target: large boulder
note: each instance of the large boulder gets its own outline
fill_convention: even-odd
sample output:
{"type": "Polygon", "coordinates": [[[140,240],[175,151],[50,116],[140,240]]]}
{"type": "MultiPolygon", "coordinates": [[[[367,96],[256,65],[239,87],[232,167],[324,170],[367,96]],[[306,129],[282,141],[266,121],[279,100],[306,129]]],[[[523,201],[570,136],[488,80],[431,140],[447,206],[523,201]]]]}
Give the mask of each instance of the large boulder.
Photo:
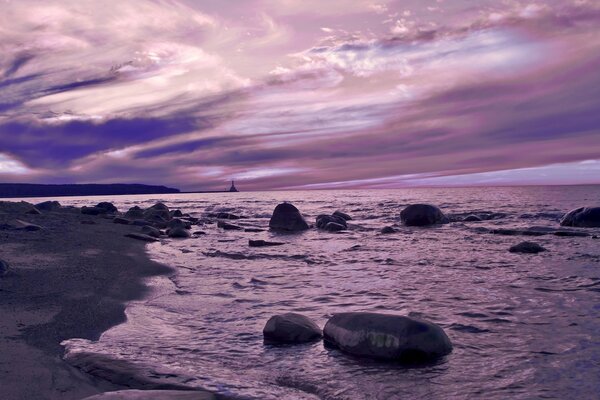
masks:
{"type": "Polygon", "coordinates": [[[37,203],[35,206],[38,210],[43,211],[54,211],[58,210],[62,207],[58,201],[55,201],[50,200],[46,201],[42,201],[41,203],[37,203]]]}
{"type": "Polygon", "coordinates": [[[400,216],[402,223],[408,226],[424,226],[428,225],[448,223],[448,219],[438,207],[430,204],[414,204],[408,206],[402,210],[400,216]]]}
{"type": "Polygon", "coordinates": [[[298,209],[290,203],[282,203],[277,205],[273,213],[269,223],[269,227],[274,230],[293,232],[301,231],[309,229],[309,225],[308,224],[298,209]]]}
{"type": "Polygon", "coordinates": [[[306,316],[295,313],[287,313],[285,314],[277,315],[270,318],[267,322],[263,330],[264,339],[268,342],[289,343],[302,343],[312,341],[322,337],[322,332],[318,325],[306,316]]]}
{"type": "Polygon", "coordinates": [[[566,214],[560,221],[560,226],[585,227],[600,227],[600,207],[582,207],[571,211],[566,214]]]}
{"type": "Polygon", "coordinates": [[[168,221],[172,218],[168,207],[164,204],[159,202],[152,206],[144,210],[144,219],[150,220],[153,218],[158,216],[162,218],[163,220],[168,221]]]}
{"type": "Polygon", "coordinates": [[[452,344],[442,328],[430,322],[396,315],[362,312],[348,312],[334,315],[326,324],[323,332],[326,342],[349,354],[380,359],[402,361],[422,361],[439,357],[452,352],[452,344]]]}
{"type": "Polygon", "coordinates": [[[167,228],[171,229],[174,228],[180,227],[186,229],[191,229],[191,223],[182,220],[177,218],[175,218],[167,222],[167,228]]]}
{"type": "Polygon", "coordinates": [[[138,206],[132,206],[125,214],[126,218],[135,220],[136,219],[143,219],[144,215],[144,210],[142,209],[138,206]]]}
{"type": "Polygon", "coordinates": [[[147,225],[143,226],[142,225],[141,232],[145,234],[153,237],[158,238],[161,236],[161,231],[158,229],[154,227],[147,225]]]}
{"type": "Polygon", "coordinates": [[[99,202],[95,207],[99,209],[105,210],[105,213],[117,213],[118,211],[117,207],[112,204],[113,203],[107,202],[99,202]]]}

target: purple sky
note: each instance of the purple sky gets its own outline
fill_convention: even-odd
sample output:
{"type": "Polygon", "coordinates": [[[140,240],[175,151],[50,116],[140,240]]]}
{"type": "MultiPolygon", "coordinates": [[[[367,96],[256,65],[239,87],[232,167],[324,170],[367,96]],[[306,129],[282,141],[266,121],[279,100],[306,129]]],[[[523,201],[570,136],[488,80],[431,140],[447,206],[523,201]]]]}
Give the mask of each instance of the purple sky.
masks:
{"type": "Polygon", "coordinates": [[[170,0],[66,1],[0,0],[0,181],[57,183],[118,182],[163,184],[187,190],[223,189],[233,177],[241,189],[399,187],[427,185],[600,183],[600,3],[596,0],[555,0],[537,2],[516,0],[170,0]]]}

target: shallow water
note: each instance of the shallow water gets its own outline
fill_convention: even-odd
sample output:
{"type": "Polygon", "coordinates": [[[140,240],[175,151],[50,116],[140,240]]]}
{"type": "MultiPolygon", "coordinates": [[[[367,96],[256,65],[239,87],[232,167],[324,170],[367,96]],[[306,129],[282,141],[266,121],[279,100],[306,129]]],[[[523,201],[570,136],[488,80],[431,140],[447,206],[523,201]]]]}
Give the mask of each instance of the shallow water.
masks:
{"type": "MultiPolygon", "coordinates": [[[[313,229],[300,234],[253,233],[221,230],[213,223],[193,228],[208,233],[192,240],[167,240],[148,246],[152,258],[177,268],[172,276],[149,279],[153,292],[149,299],[131,303],[127,310],[128,322],[105,332],[98,343],[75,339],[67,342],[68,353],[91,352],[141,364],[147,376],[242,397],[260,398],[383,399],[464,399],[597,398],[600,391],[600,240],[591,237],[513,236],[493,234],[484,228],[557,227],[561,214],[581,205],[599,205],[600,186],[552,187],[238,193],[120,197],[111,199],[121,209],[161,201],[198,217],[221,209],[247,217],[230,223],[266,229],[272,209],[282,200],[292,201],[312,223],[317,214],[343,210],[354,217],[349,232],[329,233],[313,229]],[[323,325],[333,313],[348,311],[372,311],[418,316],[443,326],[455,346],[452,354],[432,364],[412,368],[354,358],[324,347],[322,342],[293,346],[271,346],[263,344],[262,329],[269,316],[290,311],[304,313],[323,325]],[[434,228],[405,228],[399,224],[399,212],[405,205],[418,202],[432,202],[450,214],[490,211],[507,214],[505,218],[473,223],[455,222],[434,228]],[[549,251],[533,255],[508,253],[509,246],[529,239],[546,247],[549,251]],[[284,247],[249,248],[248,239],[285,241],[284,247]],[[398,227],[400,232],[383,236],[378,231],[389,224],[398,227]]],[[[106,198],[62,199],[63,204],[91,204],[106,198]]],[[[581,229],[596,236],[600,229],[581,229]]]]}

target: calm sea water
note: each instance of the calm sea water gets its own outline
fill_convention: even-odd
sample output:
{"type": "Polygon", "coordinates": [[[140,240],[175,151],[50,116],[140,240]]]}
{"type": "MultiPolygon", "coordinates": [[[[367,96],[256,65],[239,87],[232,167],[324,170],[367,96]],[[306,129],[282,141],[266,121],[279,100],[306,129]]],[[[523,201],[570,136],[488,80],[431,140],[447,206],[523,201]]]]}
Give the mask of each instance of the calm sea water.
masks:
{"type": "MultiPolygon", "coordinates": [[[[153,291],[149,298],[131,303],[127,310],[128,322],[105,332],[98,342],[74,339],[66,343],[70,353],[91,352],[133,362],[142,366],[142,375],[243,397],[269,399],[464,399],[599,398],[600,389],[600,238],[547,236],[504,236],[486,232],[483,228],[558,227],[558,218],[574,207],[600,204],[600,186],[554,187],[285,192],[111,197],[120,210],[135,205],[150,205],[159,200],[198,217],[217,211],[229,211],[247,218],[232,222],[245,226],[266,228],[273,208],[281,201],[292,201],[312,223],[317,214],[343,210],[354,217],[350,231],[338,234],[312,230],[299,234],[253,233],[220,230],[213,222],[195,228],[208,233],[195,239],[162,241],[147,247],[152,258],[177,268],[172,276],[148,279],[153,291]],[[293,346],[271,346],[263,344],[262,329],[269,316],[290,311],[306,314],[323,326],[332,313],[351,311],[370,311],[419,316],[443,326],[455,346],[453,353],[433,364],[412,368],[354,358],[324,347],[322,342],[293,346]],[[430,201],[450,214],[490,211],[507,214],[503,219],[471,223],[456,222],[434,228],[405,228],[399,224],[399,214],[405,204],[430,201]],[[524,240],[533,240],[550,250],[537,255],[511,254],[507,248],[524,240]],[[249,248],[248,238],[284,241],[284,247],[249,248]],[[378,230],[387,225],[397,226],[401,232],[383,236],[378,230]]],[[[62,199],[63,204],[90,204],[107,198],[62,199]]],[[[586,229],[593,234],[600,234],[599,229],[586,229]]]]}

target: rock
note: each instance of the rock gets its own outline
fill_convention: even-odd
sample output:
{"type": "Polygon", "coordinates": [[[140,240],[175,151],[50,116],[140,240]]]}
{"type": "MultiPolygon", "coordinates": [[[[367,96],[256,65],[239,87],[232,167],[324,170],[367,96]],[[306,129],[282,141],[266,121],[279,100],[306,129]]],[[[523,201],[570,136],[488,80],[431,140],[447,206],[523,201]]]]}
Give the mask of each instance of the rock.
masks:
{"type": "Polygon", "coordinates": [[[167,228],[172,229],[172,228],[181,227],[185,229],[191,229],[191,223],[182,220],[177,218],[175,218],[167,222],[167,228]]]}
{"type": "Polygon", "coordinates": [[[141,232],[149,236],[156,237],[154,238],[159,238],[161,235],[161,231],[158,229],[154,227],[147,225],[146,225],[141,228],[141,232]]]}
{"type": "Polygon", "coordinates": [[[105,214],[106,212],[106,210],[101,208],[95,207],[91,207],[83,206],[81,209],[81,213],[85,215],[96,215],[105,214]]]}
{"type": "Polygon", "coordinates": [[[326,324],[323,332],[326,342],[350,354],[379,359],[403,361],[422,361],[439,357],[448,354],[452,351],[452,344],[442,328],[433,323],[403,316],[363,312],[348,312],[334,315],[326,324]]]}
{"type": "Polygon", "coordinates": [[[147,221],[147,224],[150,224],[160,229],[164,229],[167,228],[167,222],[164,218],[157,214],[152,214],[150,215],[146,214],[145,221],[147,221]]]}
{"type": "Polygon", "coordinates": [[[144,210],[137,206],[133,206],[135,207],[131,207],[125,214],[125,217],[129,219],[143,219],[144,217],[144,210]]]}
{"type": "Polygon", "coordinates": [[[183,217],[183,215],[182,211],[178,210],[174,210],[170,212],[171,217],[183,217]]]}
{"type": "Polygon", "coordinates": [[[255,228],[246,228],[245,227],[244,232],[249,232],[254,233],[263,232],[264,230],[265,229],[255,228]]]}
{"type": "Polygon", "coordinates": [[[143,211],[145,212],[143,214],[145,220],[151,220],[154,218],[159,217],[168,222],[171,218],[171,214],[168,208],[165,204],[159,202],[143,211]]]}
{"type": "Polygon", "coordinates": [[[228,219],[235,220],[240,219],[240,217],[234,214],[226,212],[219,212],[218,214],[217,212],[216,218],[221,219],[228,219]]]}
{"type": "Polygon", "coordinates": [[[469,215],[462,220],[465,222],[478,222],[482,221],[482,218],[476,215],[472,214],[470,215],[469,215]]]}
{"type": "Polygon", "coordinates": [[[380,230],[380,233],[385,234],[389,234],[396,233],[397,231],[396,229],[390,226],[386,226],[380,230]]]}
{"type": "Polygon", "coordinates": [[[346,226],[335,222],[329,222],[324,228],[324,230],[331,232],[336,232],[346,230],[347,228],[346,226]]]}
{"type": "Polygon", "coordinates": [[[25,214],[34,215],[38,215],[42,214],[40,210],[39,211],[36,207],[32,207],[31,209],[25,212],[25,214]]]}
{"type": "Polygon", "coordinates": [[[286,343],[301,343],[313,341],[322,337],[322,330],[310,319],[303,315],[295,313],[288,313],[277,315],[270,318],[267,322],[263,330],[263,334],[265,341],[269,342],[286,343]]]}
{"type": "Polygon", "coordinates": [[[150,226],[153,224],[149,221],[147,221],[143,219],[136,219],[130,222],[132,223],[129,224],[136,226],[150,226]]]}
{"type": "Polygon", "coordinates": [[[191,233],[186,229],[182,227],[177,227],[170,229],[167,231],[167,235],[172,238],[187,238],[191,237],[191,233]]]}
{"type": "Polygon", "coordinates": [[[130,221],[128,219],[120,217],[116,217],[113,219],[113,223],[119,224],[123,224],[126,225],[130,224],[130,221]]]}
{"type": "Polygon", "coordinates": [[[55,211],[60,209],[61,208],[61,204],[57,201],[46,201],[36,204],[35,206],[38,210],[43,211],[55,211]]]}
{"type": "Polygon", "coordinates": [[[438,224],[449,223],[448,219],[438,207],[428,204],[414,204],[408,206],[400,212],[400,217],[402,222],[408,226],[424,226],[438,224]]]}
{"type": "Polygon", "coordinates": [[[283,245],[286,243],[280,242],[271,242],[263,240],[249,240],[249,246],[252,247],[259,247],[276,246],[283,245]]]}
{"type": "Polygon", "coordinates": [[[0,229],[18,230],[29,231],[38,231],[43,229],[41,226],[24,221],[17,219],[16,219],[6,224],[1,224],[0,229]]]}
{"type": "Polygon", "coordinates": [[[225,230],[243,230],[244,228],[237,225],[232,224],[222,221],[218,221],[216,226],[225,230]]]}
{"type": "Polygon", "coordinates": [[[292,232],[296,232],[310,229],[308,224],[298,209],[290,203],[282,203],[277,205],[273,213],[269,223],[269,227],[274,230],[292,232]]]}
{"type": "Polygon", "coordinates": [[[135,239],[144,241],[149,242],[154,242],[158,241],[158,239],[148,235],[140,233],[127,233],[129,234],[125,234],[125,237],[133,238],[135,239]]]}
{"type": "Polygon", "coordinates": [[[345,219],[339,216],[334,215],[330,215],[322,214],[316,217],[316,224],[317,228],[321,229],[325,229],[327,225],[328,224],[333,222],[338,224],[344,226],[345,230],[347,228],[347,224],[345,219]]]}
{"type": "Polygon", "coordinates": [[[552,233],[556,236],[567,237],[587,237],[592,236],[587,232],[573,231],[563,230],[559,230],[552,233]]]}
{"type": "Polygon", "coordinates": [[[560,221],[560,226],[585,227],[600,227],[600,207],[582,207],[577,209],[568,212],[560,221]]]}
{"type": "Polygon", "coordinates": [[[117,213],[118,211],[117,207],[115,207],[112,203],[108,202],[100,202],[94,207],[105,210],[105,213],[117,213]]]}
{"type": "Polygon", "coordinates": [[[509,251],[512,253],[521,253],[536,254],[540,252],[546,251],[546,249],[538,244],[533,242],[532,242],[525,241],[518,244],[511,247],[510,247],[509,251]]]}
{"type": "Polygon", "coordinates": [[[206,235],[206,232],[202,231],[195,231],[194,230],[193,235],[206,235]]]}
{"type": "Polygon", "coordinates": [[[351,216],[345,213],[338,210],[334,212],[333,215],[336,216],[340,217],[347,221],[352,220],[351,216]]]}
{"type": "Polygon", "coordinates": [[[28,213],[27,212],[34,208],[34,205],[30,203],[22,201],[20,202],[0,201],[0,213],[13,214],[11,215],[18,214],[28,213]]]}
{"type": "Polygon", "coordinates": [[[5,261],[0,259],[0,276],[4,276],[4,275],[8,274],[10,268],[8,263],[5,261]]]}

